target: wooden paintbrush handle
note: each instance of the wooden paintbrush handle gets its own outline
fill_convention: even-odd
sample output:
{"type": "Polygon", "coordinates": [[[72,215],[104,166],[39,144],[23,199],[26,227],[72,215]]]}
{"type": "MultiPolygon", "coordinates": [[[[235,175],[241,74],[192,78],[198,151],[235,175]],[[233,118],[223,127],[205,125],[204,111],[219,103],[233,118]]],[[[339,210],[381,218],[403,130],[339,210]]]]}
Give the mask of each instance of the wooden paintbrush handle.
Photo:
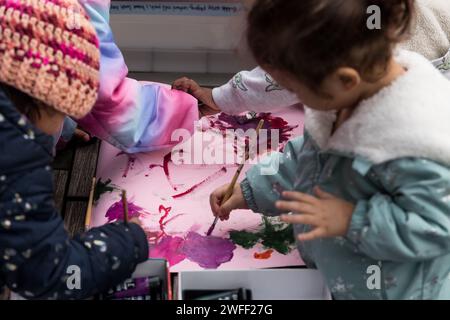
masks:
{"type": "MultiPolygon", "coordinates": [[[[248,148],[246,148],[245,159],[245,161],[239,165],[239,166],[223,198],[222,199],[221,204],[222,204],[229,200],[233,194],[234,188],[241,173],[244,167],[245,163],[249,158],[249,155],[248,148]]],[[[264,120],[260,120],[260,121],[256,129],[256,135],[258,138],[259,134],[259,133],[262,128],[264,124],[264,120]]]]}
{"type": "Polygon", "coordinates": [[[241,164],[233,177],[233,178],[223,198],[222,199],[221,204],[222,204],[229,200],[233,194],[234,188],[236,184],[240,174],[244,166],[245,165],[241,164]]]}
{"type": "Polygon", "coordinates": [[[89,229],[91,221],[93,205],[94,197],[96,182],[96,178],[94,177],[93,176],[91,188],[89,196],[88,204],[85,219],[85,231],[89,229]]]}
{"type": "MultiPolygon", "coordinates": [[[[236,184],[240,174],[244,167],[246,161],[248,160],[249,156],[249,152],[247,146],[245,149],[245,158],[244,162],[240,164],[230,184],[227,189],[225,194],[221,201],[220,205],[221,205],[230,199],[233,193],[236,184]]],[[[210,228],[209,228],[207,232],[207,236],[211,235],[220,217],[216,216],[214,221],[210,228]]],[[[260,130],[261,130],[264,124],[264,120],[260,120],[260,121],[256,129],[256,134],[257,138],[258,138],[260,130]]]]}
{"type": "Polygon", "coordinates": [[[129,219],[128,212],[128,203],[126,194],[126,190],[122,190],[122,198],[124,213],[124,220],[125,224],[128,224],[129,219]]]}

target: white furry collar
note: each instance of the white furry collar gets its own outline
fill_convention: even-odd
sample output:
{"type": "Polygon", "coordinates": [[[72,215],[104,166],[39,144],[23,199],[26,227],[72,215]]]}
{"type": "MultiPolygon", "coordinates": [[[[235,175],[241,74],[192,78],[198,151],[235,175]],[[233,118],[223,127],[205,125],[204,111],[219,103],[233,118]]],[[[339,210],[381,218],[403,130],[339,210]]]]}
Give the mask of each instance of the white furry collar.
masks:
{"type": "Polygon", "coordinates": [[[305,126],[306,130],[321,149],[341,152],[355,156],[361,156],[376,164],[404,157],[415,157],[424,158],[450,165],[450,82],[425,58],[415,53],[407,51],[399,51],[396,58],[408,71],[389,86],[382,90],[374,96],[362,102],[351,117],[330,137],[332,126],[336,118],[335,112],[320,112],[305,107],[305,126]]]}

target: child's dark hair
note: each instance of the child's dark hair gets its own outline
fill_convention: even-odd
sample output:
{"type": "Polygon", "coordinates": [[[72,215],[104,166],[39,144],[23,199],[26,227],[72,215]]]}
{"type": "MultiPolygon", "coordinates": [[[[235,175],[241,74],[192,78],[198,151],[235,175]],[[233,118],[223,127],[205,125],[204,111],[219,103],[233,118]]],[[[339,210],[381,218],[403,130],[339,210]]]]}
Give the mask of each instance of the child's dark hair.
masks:
{"type": "Polygon", "coordinates": [[[336,70],[340,67],[351,67],[357,70],[366,81],[375,81],[384,74],[388,62],[392,57],[394,47],[408,35],[413,20],[415,0],[257,0],[249,15],[248,40],[250,48],[259,64],[291,73],[300,81],[315,91],[329,73],[336,70]],[[367,9],[374,4],[381,10],[381,29],[370,29],[367,23],[371,15],[367,9]]]}
{"type": "Polygon", "coordinates": [[[50,114],[54,112],[53,108],[49,107],[42,102],[15,88],[11,86],[4,83],[0,82],[0,88],[6,95],[11,101],[18,111],[24,115],[33,123],[40,119],[42,110],[50,114]]]}

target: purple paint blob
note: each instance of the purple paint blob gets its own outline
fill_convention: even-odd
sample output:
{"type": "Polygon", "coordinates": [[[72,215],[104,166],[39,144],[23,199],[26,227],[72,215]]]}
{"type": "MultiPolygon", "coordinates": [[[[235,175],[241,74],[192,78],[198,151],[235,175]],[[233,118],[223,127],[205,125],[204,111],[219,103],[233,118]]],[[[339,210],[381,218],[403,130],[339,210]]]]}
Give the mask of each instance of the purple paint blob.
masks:
{"type": "Polygon", "coordinates": [[[246,117],[244,116],[229,115],[221,112],[217,117],[211,117],[209,121],[211,128],[219,129],[224,135],[226,130],[231,129],[235,130],[240,129],[246,131],[250,129],[256,129],[261,119],[264,120],[263,130],[264,129],[268,130],[267,139],[267,147],[271,150],[271,130],[278,130],[280,143],[282,145],[287,142],[290,138],[294,129],[299,126],[291,126],[287,121],[280,117],[271,116],[271,113],[260,113],[254,118],[250,120],[242,119],[246,117]]]}
{"type": "Polygon", "coordinates": [[[208,269],[216,269],[222,264],[231,260],[233,256],[233,251],[237,248],[230,240],[217,237],[207,236],[203,236],[194,232],[189,232],[183,244],[182,251],[186,256],[190,260],[197,263],[202,267],[208,269]]]}
{"type": "Polygon", "coordinates": [[[131,297],[142,296],[148,295],[150,292],[150,282],[148,278],[139,278],[137,279],[133,279],[134,285],[134,287],[132,288],[117,292],[114,293],[113,296],[116,299],[123,299],[131,297]]]}
{"type": "MultiPolygon", "coordinates": [[[[106,218],[107,216],[108,222],[109,222],[117,220],[123,220],[124,218],[124,211],[123,202],[119,201],[110,206],[105,215],[106,218]]],[[[129,218],[138,217],[141,213],[145,212],[145,210],[131,202],[128,202],[128,204],[129,218]]]]}
{"type": "Polygon", "coordinates": [[[183,238],[177,237],[168,236],[164,236],[158,244],[150,248],[150,258],[162,258],[168,261],[170,266],[174,266],[182,261],[186,258],[185,254],[181,250],[181,249],[185,241],[183,238]]]}

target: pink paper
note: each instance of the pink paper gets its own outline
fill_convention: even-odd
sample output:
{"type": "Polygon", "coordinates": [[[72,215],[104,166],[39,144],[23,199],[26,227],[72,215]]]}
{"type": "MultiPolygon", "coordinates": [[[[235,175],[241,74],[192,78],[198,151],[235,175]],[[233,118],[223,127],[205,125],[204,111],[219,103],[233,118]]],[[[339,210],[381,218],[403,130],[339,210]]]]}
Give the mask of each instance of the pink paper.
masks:
{"type": "MultiPolygon", "coordinates": [[[[231,242],[229,232],[233,230],[245,230],[257,232],[262,227],[262,216],[247,210],[239,210],[232,213],[230,220],[218,223],[211,237],[204,236],[214,220],[209,203],[209,194],[218,187],[230,182],[237,168],[237,164],[187,164],[175,165],[168,155],[171,150],[166,150],[128,156],[106,143],[102,143],[97,173],[97,178],[104,180],[111,179],[114,185],[127,190],[130,211],[142,221],[145,229],[149,233],[150,257],[166,258],[170,263],[172,272],[208,269],[235,270],[304,265],[295,247],[286,255],[264,247],[259,243],[250,249],[245,249],[231,242]],[[140,214],[135,213],[141,209],[140,214]]],[[[121,207],[120,192],[104,193],[93,210],[91,226],[103,225],[116,218],[122,217],[118,211],[121,207]]],[[[300,135],[303,130],[303,112],[295,108],[289,108],[272,115],[287,120],[292,129],[284,133],[283,139],[300,135]]],[[[203,126],[199,126],[191,140],[204,131],[210,136],[223,136],[219,129],[208,130],[209,119],[202,119],[203,126]]],[[[252,166],[247,164],[239,179],[245,179],[245,172],[252,166]]],[[[187,147],[183,152],[190,152],[187,147]]],[[[205,148],[211,148],[213,143],[205,148]]]]}

